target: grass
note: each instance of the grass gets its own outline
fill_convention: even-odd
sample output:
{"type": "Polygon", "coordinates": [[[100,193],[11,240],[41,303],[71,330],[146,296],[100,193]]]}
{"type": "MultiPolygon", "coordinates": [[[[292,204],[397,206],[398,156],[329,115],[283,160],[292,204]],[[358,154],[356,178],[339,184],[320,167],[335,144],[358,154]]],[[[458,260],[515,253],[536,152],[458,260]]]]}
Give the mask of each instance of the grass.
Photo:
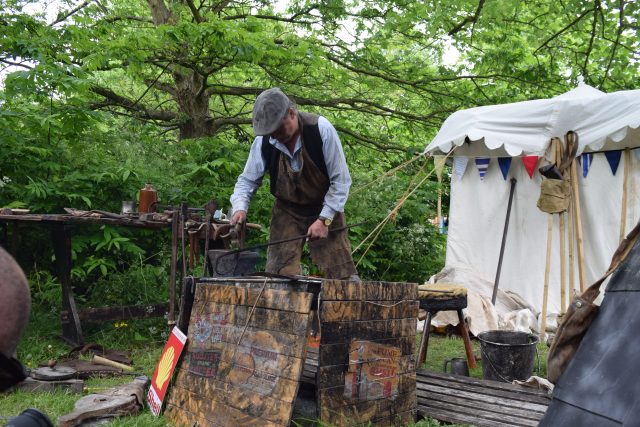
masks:
{"type": "MultiPolygon", "coordinates": [[[[135,371],[151,377],[160,354],[166,340],[167,330],[165,319],[155,319],[142,321],[107,323],[84,330],[86,342],[96,342],[106,347],[128,352],[133,359],[135,371]]],[[[61,331],[57,313],[45,307],[34,306],[29,324],[18,349],[18,358],[29,368],[34,368],[50,359],[59,359],[68,354],[70,348],[59,338],[61,331]]],[[[47,414],[54,423],[58,417],[72,411],[75,403],[81,396],[60,391],[41,393],[17,391],[0,395],[0,425],[6,424],[8,420],[28,408],[36,408],[47,414]]],[[[442,373],[444,361],[456,357],[465,357],[463,342],[458,336],[448,337],[432,334],[430,338],[427,358],[424,368],[442,373]]],[[[115,427],[160,427],[169,425],[163,417],[155,418],[146,408],[138,415],[120,418],[104,425],[115,427]]],[[[110,378],[94,378],[85,381],[85,394],[95,392],[131,381],[131,376],[110,378]]],[[[541,371],[537,375],[546,376],[546,345],[538,344],[541,371]]],[[[448,425],[431,419],[416,422],[413,427],[432,427],[448,425]]],[[[471,370],[470,375],[479,378],[483,376],[480,362],[476,369],[471,370]]],[[[479,342],[473,339],[472,344],[476,355],[480,354],[479,342]]],[[[291,423],[296,426],[309,423],[291,423]]]]}

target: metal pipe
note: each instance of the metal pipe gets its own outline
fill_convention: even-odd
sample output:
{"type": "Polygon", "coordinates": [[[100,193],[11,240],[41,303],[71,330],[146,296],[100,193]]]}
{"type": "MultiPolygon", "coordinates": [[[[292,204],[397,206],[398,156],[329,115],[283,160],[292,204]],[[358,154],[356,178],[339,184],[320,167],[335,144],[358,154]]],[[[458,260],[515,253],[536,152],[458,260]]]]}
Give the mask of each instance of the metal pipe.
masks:
{"type": "Polygon", "coordinates": [[[497,269],[496,276],[494,282],[493,292],[492,297],[492,304],[495,306],[497,295],[502,264],[507,235],[514,192],[517,181],[513,176],[510,181],[511,182],[509,199],[508,204],[505,222],[502,239],[497,269]]]}
{"type": "MultiPolygon", "coordinates": [[[[219,274],[217,269],[219,261],[221,258],[232,255],[236,255],[242,252],[258,249],[270,246],[308,238],[307,234],[294,237],[270,242],[256,245],[235,250],[229,251],[217,257],[215,262],[213,266],[213,274],[219,274]]],[[[337,232],[362,225],[368,222],[367,220],[354,224],[348,225],[334,229],[330,229],[329,232],[337,232]]]]}

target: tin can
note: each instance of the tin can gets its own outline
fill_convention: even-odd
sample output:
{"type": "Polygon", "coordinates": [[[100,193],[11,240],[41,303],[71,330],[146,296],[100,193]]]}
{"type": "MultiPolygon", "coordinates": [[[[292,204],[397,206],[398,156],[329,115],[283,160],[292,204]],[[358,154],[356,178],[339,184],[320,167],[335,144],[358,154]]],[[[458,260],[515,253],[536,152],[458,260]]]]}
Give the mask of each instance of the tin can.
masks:
{"type": "Polygon", "coordinates": [[[152,184],[146,183],[144,187],[139,191],[139,213],[145,213],[156,212],[156,205],[158,200],[156,191],[152,184]]]}

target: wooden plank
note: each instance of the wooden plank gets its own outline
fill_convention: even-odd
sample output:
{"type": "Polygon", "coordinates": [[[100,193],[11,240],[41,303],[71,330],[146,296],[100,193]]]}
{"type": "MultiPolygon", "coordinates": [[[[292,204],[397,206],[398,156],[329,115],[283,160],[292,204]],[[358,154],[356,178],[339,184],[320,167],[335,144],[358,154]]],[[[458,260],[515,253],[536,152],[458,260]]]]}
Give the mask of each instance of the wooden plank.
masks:
{"type": "Polygon", "coordinates": [[[458,387],[447,387],[431,384],[417,383],[417,392],[427,396],[431,396],[437,400],[441,395],[452,396],[458,396],[464,398],[468,401],[477,401],[489,405],[495,405],[496,407],[509,408],[510,411],[516,411],[521,408],[525,409],[531,413],[545,413],[548,406],[530,402],[524,402],[521,400],[511,399],[504,396],[493,396],[489,390],[476,390],[472,392],[458,387]]]}
{"type": "Polygon", "coordinates": [[[393,303],[383,303],[376,301],[323,301],[321,308],[321,318],[323,322],[355,321],[360,320],[397,319],[409,318],[418,316],[418,301],[401,301],[393,303]]]}
{"type": "Polygon", "coordinates": [[[192,318],[196,323],[201,322],[207,322],[211,324],[221,325],[225,325],[229,324],[243,327],[248,324],[248,326],[267,330],[278,331],[296,335],[308,336],[308,326],[309,314],[283,310],[267,309],[259,307],[254,308],[249,306],[239,306],[213,302],[204,302],[199,304],[192,310],[192,318]]]}
{"type": "Polygon", "coordinates": [[[417,410],[413,410],[395,414],[393,416],[387,417],[382,418],[374,420],[369,423],[365,424],[366,426],[375,427],[398,426],[396,427],[404,426],[415,423],[417,415],[417,410]]]}
{"type": "Polygon", "coordinates": [[[432,418],[450,423],[459,424],[466,424],[478,427],[514,427],[514,425],[510,423],[506,423],[494,420],[487,420],[481,419],[472,415],[458,413],[436,407],[429,407],[419,402],[417,411],[419,416],[425,418],[432,418]]]}
{"type": "Polygon", "coordinates": [[[346,301],[351,300],[360,301],[364,300],[377,301],[388,301],[417,300],[417,284],[413,283],[395,282],[381,282],[377,281],[369,282],[355,282],[336,280],[325,280],[322,286],[322,293],[321,298],[323,302],[328,301],[346,301]]]}
{"type": "Polygon", "coordinates": [[[79,394],[83,392],[84,385],[84,381],[80,379],[71,379],[56,381],[46,381],[36,380],[28,376],[24,381],[20,382],[15,387],[20,390],[27,392],[44,392],[63,391],[66,393],[77,393],[79,394]]]}
{"type": "Polygon", "coordinates": [[[164,412],[165,419],[171,420],[171,424],[172,424],[178,427],[186,427],[210,425],[210,421],[205,418],[183,408],[177,406],[171,402],[167,402],[164,412]]]}
{"type": "Polygon", "coordinates": [[[389,377],[382,377],[374,381],[368,381],[354,382],[348,385],[344,383],[338,386],[321,389],[317,391],[319,398],[327,398],[331,396],[343,396],[344,405],[352,404],[358,401],[375,400],[383,398],[388,398],[392,399],[400,395],[416,392],[416,381],[415,374],[407,373],[408,374],[397,375],[389,377]],[[392,389],[390,386],[387,391],[384,386],[390,382],[395,383],[396,387],[392,389]]]}
{"type": "Polygon", "coordinates": [[[419,398],[428,399],[430,403],[437,402],[447,402],[459,404],[460,412],[468,412],[472,413],[477,409],[482,409],[491,412],[501,413],[507,412],[511,415],[516,415],[525,419],[540,420],[548,408],[543,405],[539,405],[535,407],[528,406],[522,402],[512,401],[505,399],[494,400],[489,396],[478,393],[474,396],[462,393],[457,393],[451,389],[440,390],[434,387],[429,389],[419,388],[417,392],[419,398]]]}
{"type": "Polygon", "coordinates": [[[204,419],[204,422],[199,423],[200,426],[233,427],[241,426],[246,427],[280,427],[287,424],[278,424],[256,416],[252,414],[248,414],[229,406],[207,398],[190,391],[183,388],[175,388],[175,392],[173,388],[165,413],[165,417],[169,419],[174,424],[187,427],[193,426],[193,419],[197,421],[204,419]]]}
{"type": "Polygon", "coordinates": [[[523,401],[539,403],[544,405],[548,405],[551,399],[546,392],[527,387],[512,384],[460,376],[423,370],[417,370],[418,383],[439,383],[437,382],[452,383],[450,387],[459,388],[465,388],[471,392],[478,389],[487,390],[492,390],[492,394],[496,396],[502,396],[523,401]]]}
{"type": "MultiPolygon", "coordinates": [[[[110,320],[124,320],[162,316],[169,310],[169,304],[165,303],[159,304],[135,305],[112,307],[101,307],[86,309],[78,311],[78,316],[81,322],[100,322],[110,320]]],[[[62,317],[69,312],[61,312],[62,317]]]]}
{"type": "MultiPolygon", "coordinates": [[[[486,420],[486,421],[507,423],[512,426],[536,426],[539,424],[539,420],[526,419],[521,417],[508,415],[509,412],[505,411],[496,413],[491,411],[484,410],[480,408],[465,408],[468,410],[464,410],[460,406],[454,403],[450,403],[441,401],[431,403],[428,399],[424,399],[419,406],[422,411],[429,416],[433,417],[429,412],[430,408],[435,407],[441,410],[447,411],[457,415],[462,414],[467,414],[481,420],[486,420]]],[[[477,421],[473,420],[471,424],[477,425],[477,421]]]]}
{"type": "Polygon", "coordinates": [[[246,388],[250,383],[232,384],[221,381],[198,377],[189,374],[183,370],[180,389],[190,391],[197,390],[199,396],[205,396],[218,403],[243,412],[252,416],[265,419],[278,424],[286,424],[290,418],[293,407],[292,403],[295,399],[299,385],[295,384],[291,391],[285,390],[289,396],[290,400],[282,400],[274,388],[268,395],[257,392],[253,392],[254,388],[246,388]]]}
{"type": "Polygon", "coordinates": [[[322,323],[321,328],[321,345],[349,342],[354,338],[365,340],[379,340],[387,338],[415,336],[417,324],[417,317],[412,318],[385,320],[345,322],[340,322],[322,323]]]}
{"type": "Polygon", "coordinates": [[[189,340],[188,351],[197,349],[202,350],[218,350],[230,345],[235,345],[240,341],[240,347],[254,347],[276,352],[283,355],[295,357],[304,355],[307,344],[307,338],[302,335],[296,335],[272,331],[267,331],[251,327],[246,328],[232,325],[213,325],[209,333],[208,327],[193,322],[189,329],[189,340]],[[206,330],[198,332],[202,327],[206,330]]]}
{"type": "MultiPolygon", "coordinates": [[[[310,306],[313,296],[311,293],[268,289],[242,288],[230,285],[218,284],[198,283],[196,290],[196,299],[199,303],[210,302],[215,302],[232,305],[245,306],[254,306],[262,308],[285,310],[308,314],[310,310],[310,306]],[[259,295],[261,297],[256,304],[259,295]]],[[[233,283],[231,278],[230,283],[233,283]]]]}
{"type": "MultiPolygon", "coordinates": [[[[347,364],[349,359],[349,349],[351,345],[351,342],[342,342],[344,343],[332,344],[327,344],[320,347],[318,359],[320,365],[326,366],[342,364],[347,364]]],[[[374,340],[371,341],[380,344],[392,346],[400,349],[401,356],[414,354],[416,344],[415,339],[415,335],[405,337],[374,340]]]]}
{"type": "Polygon", "coordinates": [[[294,382],[298,381],[302,365],[302,360],[298,358],[292,358],[283,357],[278,360],[267,360],[263,357],[258,357],[248,351],[239,350],[235,355],[231,349],[225,348],[221,353],[209,351],[188,353],[185,357],[180,369],[186,371],[191,375],[215,380],[220,379],[226,382],[250,383],[257,382],[262,388],[267,387],[272,389],[277,382],[284,379],[294,382]]]}
{"type": "Polygon", "coordinates": [[[370,373],[370,378],[386,378],[415,372],[415,355],[401,356],[394,361],[385,360],[374,362],[366,362],[359,364],[353,364],[326,366],[320,366],[318,370],[318,389],[322,389],[340,386],[345,384],[346,379],[351,377],[348,373],[354,373],[357,369],[360,376],[370,373]]]}
{"type": "Polygon", "coordinates": [[[412,392],[398,396],[394,399],[381,399],[377,400],[361,401],[344,406],[342,397],[330,395],[319,399],[320,407],[320,418],[322,422],[337,426],[352,426],[359,423],[365,423],[372,420],[393,416],[397,414],[417,409],[417,401],[416,394],[412,392]]]}

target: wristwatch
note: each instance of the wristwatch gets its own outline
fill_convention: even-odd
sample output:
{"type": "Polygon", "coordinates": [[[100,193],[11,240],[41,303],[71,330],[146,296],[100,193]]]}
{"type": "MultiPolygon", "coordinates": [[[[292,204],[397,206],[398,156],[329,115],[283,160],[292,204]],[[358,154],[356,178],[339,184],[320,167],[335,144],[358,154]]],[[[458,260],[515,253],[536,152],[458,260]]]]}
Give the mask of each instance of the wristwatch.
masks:
{"type": "Polygon", "coordinates": [[[323,222],[325,226],[329,227],[332,223],[333,220],[330,218],[319,217],[319,219],[323,222]]]}

